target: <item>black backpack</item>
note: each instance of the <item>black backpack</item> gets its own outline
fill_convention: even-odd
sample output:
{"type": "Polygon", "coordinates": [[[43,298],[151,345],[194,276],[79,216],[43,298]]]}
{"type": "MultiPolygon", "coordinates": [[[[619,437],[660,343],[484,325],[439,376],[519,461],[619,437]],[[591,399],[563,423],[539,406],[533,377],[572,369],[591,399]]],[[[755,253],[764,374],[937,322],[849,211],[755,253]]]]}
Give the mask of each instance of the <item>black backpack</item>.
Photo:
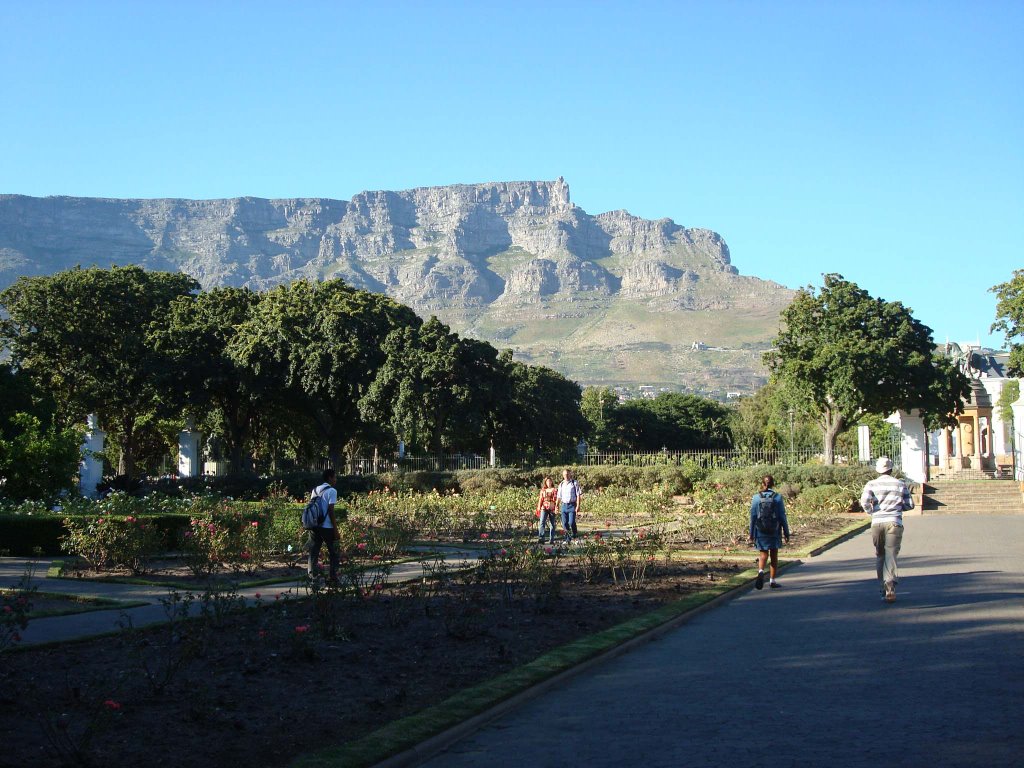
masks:
{"type": "Polygon", "coordinates": [[[758,508],[755,523],[758,530],[767,535],[773,535],[777,534],[779,526],[779,520],[777,508],[775,501],[775,493],[772,491],[764,491],[759,493],[758,508]]]}
{"type": "Polygon", "coordinates": [[[321,493],[315,489],[311,498],[303,510],[301,519],[303,530],[311,530],[322,527],[327,515],[326,508],[321,493]]]}

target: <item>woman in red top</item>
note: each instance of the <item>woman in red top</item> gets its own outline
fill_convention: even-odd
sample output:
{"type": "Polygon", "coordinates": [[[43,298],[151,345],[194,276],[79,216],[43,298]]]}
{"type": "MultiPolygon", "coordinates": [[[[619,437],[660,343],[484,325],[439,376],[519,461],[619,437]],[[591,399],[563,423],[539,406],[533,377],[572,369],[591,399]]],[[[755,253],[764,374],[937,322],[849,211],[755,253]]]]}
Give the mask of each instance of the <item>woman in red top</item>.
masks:
{"type": "Polygon", "coordinates": [[[539,541],[543,544],[545,537],[545,529],[550,524],[550,534],[549,543],[553,544],[555,540],[556,524],[557,490],[550,475],[543,478],[538,500],[536,513],[539,519],[539,541]]]}

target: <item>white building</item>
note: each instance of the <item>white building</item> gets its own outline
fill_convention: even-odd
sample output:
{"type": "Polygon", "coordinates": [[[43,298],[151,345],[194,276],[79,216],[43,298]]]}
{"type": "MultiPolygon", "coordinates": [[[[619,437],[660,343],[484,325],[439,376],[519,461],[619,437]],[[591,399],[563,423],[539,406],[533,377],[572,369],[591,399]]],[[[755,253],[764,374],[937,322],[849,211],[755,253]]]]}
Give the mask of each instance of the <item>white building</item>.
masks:
{"type": "Polygon", "coordinates": [[[1020,480],[1022,472],[1020,450],[1024,443],[1024,436],[1013,434],[1015,423],[1018,434],[1024,429],[1024,401],[1018,400],[1015,420],[1003,421],[998,404],[1005,386],[1014,379],[1006,373],[1009,355],[973,345],[946,344],[946,353],[970,379],[971,392],[955,427],[925,432],[923,421],[917,413],[899,412],[888,419],[900,428],[902,471],[916,483],[943,477],[1009,477],[1013,472],[1020,480]]]}

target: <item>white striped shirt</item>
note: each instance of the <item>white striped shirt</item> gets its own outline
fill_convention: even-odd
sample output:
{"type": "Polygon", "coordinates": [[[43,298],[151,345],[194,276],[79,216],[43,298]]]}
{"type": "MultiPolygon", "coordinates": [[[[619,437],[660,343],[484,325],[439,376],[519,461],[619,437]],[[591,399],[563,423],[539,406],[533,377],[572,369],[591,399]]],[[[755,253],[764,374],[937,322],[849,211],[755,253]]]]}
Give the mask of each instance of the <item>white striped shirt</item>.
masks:
{"type": "Polygon", "coordinates": [[[872,514],[872,524],[896,523],[902,525],[902,511],[913,509],[914,503],[908,485],[903,481],[888,474],[883,474],[865,484],[861,497],[861,505],[864,510],[872,514]]]}

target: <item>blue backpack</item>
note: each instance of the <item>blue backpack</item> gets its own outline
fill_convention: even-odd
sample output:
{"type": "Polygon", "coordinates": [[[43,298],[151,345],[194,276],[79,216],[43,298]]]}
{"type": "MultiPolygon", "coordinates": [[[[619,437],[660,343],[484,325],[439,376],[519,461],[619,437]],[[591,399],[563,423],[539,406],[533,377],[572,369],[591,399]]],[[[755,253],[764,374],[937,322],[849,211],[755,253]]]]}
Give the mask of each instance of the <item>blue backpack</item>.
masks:
{"type": "Polygon", "coordinates": [[[755,523],[757,530],[767,535],[777,535],[779,527],[779,519],[777,507],[775,500],[776,494],[772,491],[764,491],[759,493],[758,508],[755,523]]]}
{"type": "Polygon", "coordinates": [[[315,489],[309,501],[303,510],[301,520],[303,530],[311,530],[322,527],[327,515],[326,505],[320,491],[315,489]]]}

